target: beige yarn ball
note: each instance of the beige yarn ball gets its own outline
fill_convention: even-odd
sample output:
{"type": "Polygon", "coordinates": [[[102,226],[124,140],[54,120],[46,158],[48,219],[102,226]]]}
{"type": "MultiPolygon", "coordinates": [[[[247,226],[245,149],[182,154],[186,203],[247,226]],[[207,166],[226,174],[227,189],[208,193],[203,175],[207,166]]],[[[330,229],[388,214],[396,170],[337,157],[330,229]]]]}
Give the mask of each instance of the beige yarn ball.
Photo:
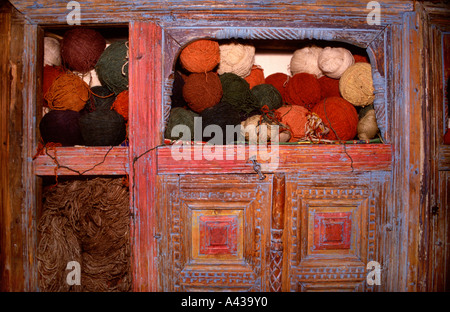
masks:
{"type": "Polygon", "coordinates": [[[232,73],[244,78],[250,75],[252,67],[255,61],[255,47],[251,45],[247,45],[235,43],[230,43],[228,44],[223,44],[219,46],[220,52],[220,63],[217,72],[220,76],[225,73],[232,73]]]}
{"type": "MultiPolygon", "coordinates": [[[[255,115],[246,119],[245,121],[241,122],[241,133],[243,137],[245,137],[246,141],[252,141],[251,143],[262,142],[266,141],[267,142],[272,142],[272,126],[276,125],[261,120],[261,115],[255,115]]],[[[283,131],[278,133],[278,142],[289,142],[291,135],[289,131],[283,131]]]]}
{"type": "Polygon", "coordinates": [[[372,109],[366,113],[366,115],[359,120],[357,127],[358,138],[361,140],[369,140],[374,138],[377,134],[379,130],[376,119],[375,111],[372,109]]]}
{"type": "Polygon", "coordinates": [[[349,67],[344,73],[341,77],[339,81],[339,89],[342,97],[355,106],[364,106],[372,104],[374,100],[374,91],[371,68],[371,65],[367,63],[358,62],[349,67]]]}
{"type": "Polygon", "coordinates": [[[323,76],[322,70],[318,67],[318,59],[323,49],[319,47],[315,46],[311,46],[309,47],[305,47],[301,49],[296,50],[293,55],[290,62],[290,70],[293,76],[298,73],[305,73],[312,74],[319,78],[323,76]]]}
{"type": "Polygon", "coordinates": [[[60,66],[61,64],[61,52],[60,44],[59,40],[56,39],[52,37],[44,37],[44,67],[45,65],[56,66],[60,66]]]}
{"type": "Polygon", "coordinates": [[[320,54],[318,60],[318,65],[324,74],[330,78],[339,79],[342,75],[349,67],[355,63],[354,57],[350,51],[344,48],[340,47],[325,47],[320,54]]]}

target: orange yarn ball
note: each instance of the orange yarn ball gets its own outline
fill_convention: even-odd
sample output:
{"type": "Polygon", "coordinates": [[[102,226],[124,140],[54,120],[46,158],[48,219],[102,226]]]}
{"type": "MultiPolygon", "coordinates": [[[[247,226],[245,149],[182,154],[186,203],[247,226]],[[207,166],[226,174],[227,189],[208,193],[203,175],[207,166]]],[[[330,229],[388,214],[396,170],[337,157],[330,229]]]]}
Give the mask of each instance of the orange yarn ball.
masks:
{"type": "Polygon", "coordinates": [[[183,87],[183,96],[188,105],[194,112],[201,113],[205,109],[213,106],[219,103],[222,97],[223,93],[222,86],[221,82],[217,73],[211,72],[206,73],[196,73],[190,74],[187,78],[183,87]]]}
{"type": "Polygon", "coordinates": [[[129,92],[130,91],[126,90],[118,94],[113,104],[112,105],[112,109],[114,110],[124,117],[125,122],[126,121],[128,120],[128,116],[129,96],[129,92]]]}
{"type": "Polygon", "coordinates": [[[318,79],[321,91],[321,98],[336,97],[340,97],[339,84],[339,79],[336,79],[325,76],[322,76],[322,77],[318,79]]]}
{"type": "MultiPolygon", "coordinates": [[[[43,96],[45,96],[48,91],[53,83],[58,77],[64,73],[64,69],[60,66],[54,66],[46,65],[44,66],[43,75],[43,96]]],[[[48,104],[46,100],[44,100],[44,106],[48,106],[48,104]]]]}
{"type": "Polygon", "coordinates": [[[251,70],[250,75],[244,78],[249,84],[251,90],[254,86],[258,85],[263,84],[265,83],[264,72],[262,68],[254,64],[251,70]]]}
{"type": "Polygon", "coordinates": [[[90,87],[78,76],[71,73],[64,73],[55,79],[55,80],[43,98],[48,102],[49,109],[60,110],[68,110],[79,111],[84,108],[85,105],[90,96],[90,87]]]}
{"type": "Polygon", "coordinates": [[[321,93],[320,86],[318,80],[315,75],[306,73],[299,73],[290,78],[287,84],[285,98],[285,103],[292,105],[298,105],[306,107],[308,109],[312,109],[317,102],[321,100],[321,93]]]}
{"type": "Polygon", "coordinates": [[[307,116],[309,112],[305,107],[297,105],[287,105],[279,108],[275,111],[279,114],[282,123],[290,128],[291,134],[290,142],[297,141],[305,136],[306,130],[307,116]]]}
{"type": "Polygon", "coordinates": [[[219,44],[215,41],[202,39],[191,43],[183,49],[180,55],[180,60],[181,64],[184,68],[192,73],[204,73],[212,70],[219,64],[220,60],[220,55],[219,44]]]}
{"type": "Polygon", "coordinates": [[[314,108],[313,111],[321,118],[323,122],[330,130],[324,139],[335,140],[343,140],[341,141],[351,140],[356,136],[357,132],[358,118],[358,114],[354,106],[346,100],[340,97],[332,97],[321,100],[314,108]]]}

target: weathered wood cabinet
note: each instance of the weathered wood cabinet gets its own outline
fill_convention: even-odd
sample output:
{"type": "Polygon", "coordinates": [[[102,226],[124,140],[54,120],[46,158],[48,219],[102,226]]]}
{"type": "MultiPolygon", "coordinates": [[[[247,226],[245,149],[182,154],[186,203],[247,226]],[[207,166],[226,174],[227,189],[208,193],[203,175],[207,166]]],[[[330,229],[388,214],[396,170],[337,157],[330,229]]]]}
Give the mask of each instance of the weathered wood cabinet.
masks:
{"type": "MultiPolygon", "coordinates": [[[[129,68],[130,90],[129,147],[57,148],[58,158],[61,164],[83,171],[104,160],[85,175],[129,175],[132,208],[133,286],[134,291],[183,291],[206,290],[283,291],[339,290],[350,291],[419,291],[448,290],[448,266],[449,148],[442,145],[443,120],[442,73],[440,36],[448,30],[448,8],[441,4],[424,4],[414,1],[380,1],[380,25],[369,25],[366,18],[370,12],[365,1],[325,1],[213,2],[183,1],[147,2],[103,2],[100,6],[81,0],[81,24],[93,27],[128,25],[130,50],[129,68]],[[205,151],[199,159],[194,157],[197,146],[188,148],[192,159],[173,161],[170,146],[162,146],[165,122],[168,117],[175,61],[182,47],[197,38],[242,39],[267,48],[294,49],[295,44],[309,39],[344,42],[366,49],[371,61],[375,91],[375,109],[384,144],[341,145],[279,146],[275,167],[260,153],[256,158],[263,166],[264,180],[259,179],[249,159],[250,148],[225,147],[221,159],[210,160],[213,151],[205,151]],[[370,260],[381,264],[381,285],[369,285],[366,279],[370,260]]],[[[37,291],[36,248],[36,219],[39,214],[40,177],[54,174],[54,161],[45,155],[31,159],[37,145],[41,75],[42,39],[45,27],[66,27],[66,1],[45,1],[41,6],[29,1],[10,1],[15,7],[5,6],[1,12],[1,34],[6,43],[0,49],[2,84],[1,110],[2,130],[2,168],[2,235],[1,239],[2,289],[37,291]]],[[[56,173],[70,176],[74,173],[60,167],[56,173]]]]}

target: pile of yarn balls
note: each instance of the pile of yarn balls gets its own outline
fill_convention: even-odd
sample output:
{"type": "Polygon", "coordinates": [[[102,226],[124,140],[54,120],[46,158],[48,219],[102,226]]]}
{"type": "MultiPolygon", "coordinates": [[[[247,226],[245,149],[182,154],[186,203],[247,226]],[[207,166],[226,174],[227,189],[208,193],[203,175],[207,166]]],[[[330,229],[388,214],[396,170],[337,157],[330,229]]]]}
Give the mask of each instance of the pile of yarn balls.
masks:
{"type": "MultiPolygon", "coordinates": [[[[221,43],[208,39],[201,39],[191,42],[182,49],[178,60],[181,67],[173,73],[172,108],[165,130],[165,137],[174,140],[183,139],[208,141],[212,138],[213,126],[219,126],[224,132],[223,144],[232,143],[237,137],[225,138],[225,127],[240,127],[244,139],[249,140],[249,133],[243,131],[244,127],[251,125],[256,133],[260,132],[259,127],[265,123],[269,128],[276,124],[280,126],[279,142],[293,142],[305,139],[308,117],[318,116],[329,131],[322,139],[344,141],[357,139],[368,140],[375,138],[379,132],[374,111],[374,91],[371,66],[366,56],[354,54],[344,47],[321,47],[310,45],[301,47],[293,53],[289,66],[289,74],[278,72],[265,77],[263,68],[255,63],[255,49],[253,45],[234,41],[221,43]],[[178,125],[186,125],[191,132],[190,136],[181,137],[181,133],[171,130],[178,125]],[[201,117],[201,126],[194,127],[194,117],[201,117]],[[198,130],[202,131],[201,135],[193,135],[198,130]],[[277,122],[267,116],[276,116],[277,122]],[[207,135],[203,132],[207,128],[207,135]]],[[[217,140],[211,142],[218,144],[217,140]]]]}
{"type": "Polygon", "coordinates": [[[54,35],[44,37],[43,103],[43,116],[39,124],[39,128],[42,140],[46,144],[52,143],[67,146],[83,145],[90,146],[115,146],[126,143],[128,118],[128,43],[125,39],[108,43],[99,31],[90,28],[76,27],[65,32],[62,38],[54,35]]]}

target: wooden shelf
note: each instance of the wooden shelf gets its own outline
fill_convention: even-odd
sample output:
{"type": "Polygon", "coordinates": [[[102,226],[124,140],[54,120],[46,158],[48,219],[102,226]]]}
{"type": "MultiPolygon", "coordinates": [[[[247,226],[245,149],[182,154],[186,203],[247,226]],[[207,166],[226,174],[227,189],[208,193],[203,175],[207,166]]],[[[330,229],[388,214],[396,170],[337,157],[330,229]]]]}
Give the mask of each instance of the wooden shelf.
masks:
{"type": "Polygon", "coordinates": [[[48,155],[40,155],[33,161],[34,173],[41,176],[54,175],[79,175],[80,173],[83,175],[126,175],[129,171],[128,147],[119,147],[59,147],[47,150],[48,155]],[[55,162],[56,158],[59,168],[55,162]],[[72,170],[66,168],[71,168],[72,170]]]}

